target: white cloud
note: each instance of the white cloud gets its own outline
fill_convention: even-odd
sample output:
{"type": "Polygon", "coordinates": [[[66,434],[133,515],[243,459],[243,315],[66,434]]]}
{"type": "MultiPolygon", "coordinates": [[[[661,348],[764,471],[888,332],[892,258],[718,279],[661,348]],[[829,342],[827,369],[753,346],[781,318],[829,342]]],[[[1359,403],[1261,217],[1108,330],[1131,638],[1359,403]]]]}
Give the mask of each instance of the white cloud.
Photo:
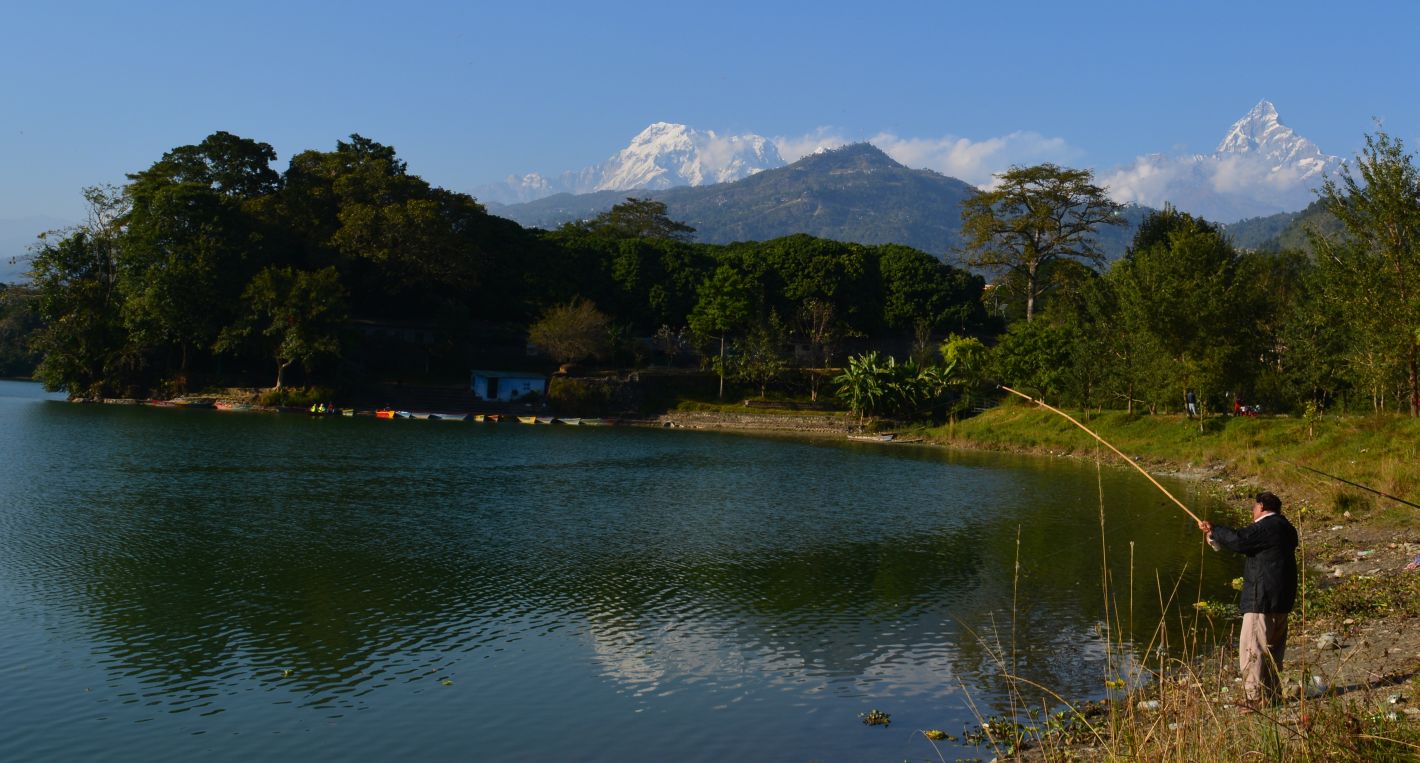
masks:
{"type": "MultiPolygon", "coordinates": [[[[926,168],[987,188],[994,183],[994,175],[1014,165],[1025,165],[1046,162],[1066,163],[1081,156],[1081,152],[1062,138],[1045,136],[1031,131],[1016,131],[1006,135],[979,140],[950,135],[922,138],[902,137],[890,132],[882,132],[866,139],[897,161],[911,168],[926,168]]],[[[784,160],[790,162],[817,151],[844,145],[855,141],[835,128],[821,127],[803,136],[774,138],[774,142],[784,160]]]]}
{"type": "Polygon", "coordinates": [[[1223,154],[1170,156],[1152,154],[1138,157],[1133,163],[1097,174],[1097,181],[1108,188],[1113,199],[1122,203],[1133,203],[1159,208],[1168,203],[1182,210],[1223,222],[1231,222],[1240,218],[1300,209],[1314,198],[1312,191],[1320,182],[1323,169],[1334,171],[1336,164],[1318,162],[1304,166],[1283,164],[1260,154],[1223,154]]]}
{"type": "Polygon", "coordinates": [[[794,137],[776,137],[772,141],[784,161],[791,163],[808,155],[823,150],[842,146],[854,141],[833,128],[827,127],[819,127],[805,135],[794,137]]]}

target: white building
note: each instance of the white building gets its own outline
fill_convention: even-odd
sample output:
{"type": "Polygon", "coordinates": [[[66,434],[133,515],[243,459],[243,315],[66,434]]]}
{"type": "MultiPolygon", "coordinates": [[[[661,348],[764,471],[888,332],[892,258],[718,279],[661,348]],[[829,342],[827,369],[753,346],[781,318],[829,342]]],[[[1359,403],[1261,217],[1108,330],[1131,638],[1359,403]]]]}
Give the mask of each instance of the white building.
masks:
{"type": "Polygon", "coordinates": [[[514,401],[533,395],[540,397],[546,393],[547,380],[543,375],[529,372],[512,372],[473,370],[472,374],[471,389],[476,396],[485,401],[500,401],[505,402],[514,401]]]}

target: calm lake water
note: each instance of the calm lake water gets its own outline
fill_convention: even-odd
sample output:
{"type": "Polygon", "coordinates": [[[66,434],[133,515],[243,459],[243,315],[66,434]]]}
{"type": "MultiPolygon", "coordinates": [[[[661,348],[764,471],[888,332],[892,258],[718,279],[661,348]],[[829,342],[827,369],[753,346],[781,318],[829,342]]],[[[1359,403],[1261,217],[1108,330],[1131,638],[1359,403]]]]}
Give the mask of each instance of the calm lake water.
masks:
{"type": "MultiPolygon", "coordinates": [[[[1006,705],[996,663],[980,639],[1009,641],[1018,536],[1021,561],[1015,624],[1019,673],[1070,695],[1100,695],[1104,674],[1098,486],[1093,464],[839,442],[803,442],[672,431],[339,419],[70,404],[47,400],[35,384],[0,384],[0,760],[345,760],[349,759],[686,761],[753,760],[893,761],[937,759],[917,729],[959,730],[973,722],[970,700],[988,712],[1006,705]],[[863,726],[857,715],[876,708],[892,714],[891,728],[863,726]]],[[[1201,549],[1192,524],[1139,476],[1108,467],[1103,474],[1107,538],[1122,609],[1127,607],[1129,543],[1134,541],[1135,619],[1145,636],[1159,616],[1154,580],[1179,581],[1185,607],[1197,598],[1201,562],[1205,597],[1226,598],[1236,567],[1201,549]]],[[[992,757],[988,751],[944,745],[944,756],[992,757]]]]}

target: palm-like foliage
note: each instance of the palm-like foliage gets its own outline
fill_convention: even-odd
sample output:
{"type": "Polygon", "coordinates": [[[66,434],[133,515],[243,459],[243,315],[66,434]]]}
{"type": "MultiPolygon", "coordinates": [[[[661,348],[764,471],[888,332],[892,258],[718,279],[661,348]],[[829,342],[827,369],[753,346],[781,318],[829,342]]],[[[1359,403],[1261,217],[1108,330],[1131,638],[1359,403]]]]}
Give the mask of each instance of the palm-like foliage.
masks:
{"type": "Polygon", "coordinates": [[[844,371],[833,380],[838,386],[838,394],[861,419],[868,415],[889,415],[907,419],[916,418],[936,406],[956,383],[954,361],[942,366],[933,365],[921,366],[911,359],[901,362],[890,356],[884,358],[874,351],[858,356],[850,357],[844,371]]]}

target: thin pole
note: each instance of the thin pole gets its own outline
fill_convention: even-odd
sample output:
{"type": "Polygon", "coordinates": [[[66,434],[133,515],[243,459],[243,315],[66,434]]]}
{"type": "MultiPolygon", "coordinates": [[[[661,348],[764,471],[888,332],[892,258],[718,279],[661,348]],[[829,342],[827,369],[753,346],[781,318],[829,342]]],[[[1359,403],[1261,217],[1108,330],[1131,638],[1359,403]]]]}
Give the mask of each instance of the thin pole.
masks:
{"type": "Polygon", "coordinates": [[[1281,462],[1322,476],[1358,488],[1411,507],[1420,508],[1420,505],[1398,497],[1364,485],[1332,475],[1310,467],[1279,458],[1281,462]]]}
{"type": "Polygon", "coordinates": [[[1141,473],[1157,488],[1197,523],[1203,521],[1184,504],[1165,488],[1151,475],[1136,462],[1083,424],[1068,414],[1040,400],[1031,397],[1004,385],[997,385],[1001,389],[1021,397],[1063,417],[1090,435],[1096,440],[1107,447],[1141,473]]]}

